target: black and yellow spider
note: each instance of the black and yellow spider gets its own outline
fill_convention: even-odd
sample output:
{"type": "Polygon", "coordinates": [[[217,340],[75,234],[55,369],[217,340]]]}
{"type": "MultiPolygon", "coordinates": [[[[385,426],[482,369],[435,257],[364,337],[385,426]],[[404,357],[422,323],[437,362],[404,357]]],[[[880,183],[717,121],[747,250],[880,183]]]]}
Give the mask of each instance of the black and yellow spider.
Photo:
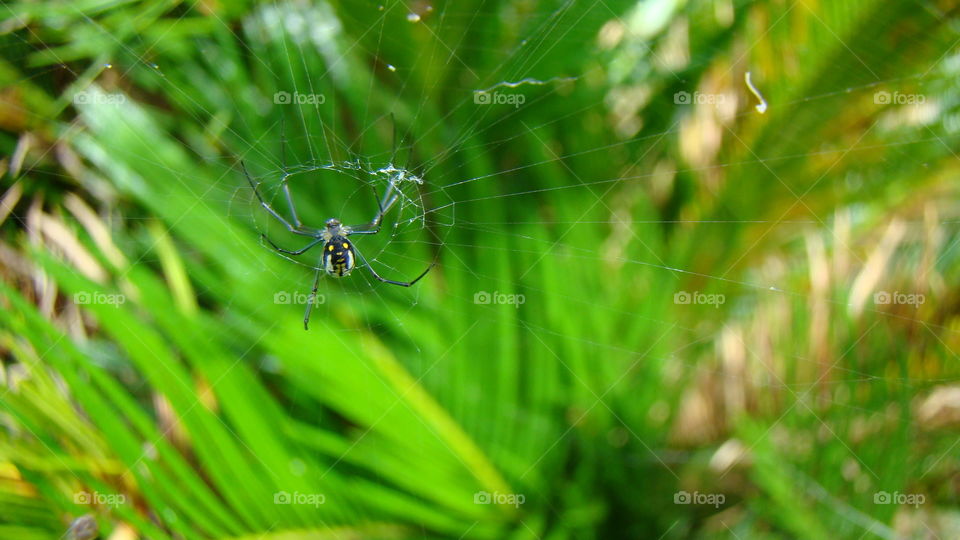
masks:
{"type": "Polygon", "coordinates": [[[307,329],[314,298],[317,292],[322,271],[333,277],[346,277],[353,271],[358,257],[374,277],[381,282],[406,287],[412,286],[429,272],[433,264],[411,281],[398,281],[385,278],[378,274],[348,238],[352,235],[368,235],[377,234],[381,229],[382,219],[399,197],[394,191],[394,185],[392,179],[383,199],[378,199],[378,211],[374,219],[366,225],[353,227],[343,225],[339,219],[333,218],[327,220],[323,229],[319,229],[303,226],[297,214],[286,177],[281,183],[292,220],[292,223],[271,207],[261,195],[256,185],[241,160],[241,165],[245,175],[261,205],[292,233],[313,238],[307,245],[298,250],[286,250],[277,245],[265,235],[261,235],[276,251],[290,255],[300,255],[318,245],[323,244],[323,250],[304,318],[304,328],[307,329]]]}

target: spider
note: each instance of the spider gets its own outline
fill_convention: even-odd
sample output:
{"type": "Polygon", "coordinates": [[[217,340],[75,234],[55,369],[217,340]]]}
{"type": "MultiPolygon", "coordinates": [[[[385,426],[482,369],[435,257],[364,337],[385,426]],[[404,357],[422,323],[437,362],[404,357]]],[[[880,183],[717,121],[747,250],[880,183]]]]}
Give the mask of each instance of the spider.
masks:
{"type": "MultiPolygon", "coordinates": [[[[343,225],[338,218],[330,218],[325,223],[325,228],[319,229],[303,226],[297,214],[286,178],[281,182],[293,224],[274,209],[261,195],[256,184],[241,161],[243,171],[261,205],[291,233],[314,238],[307,245],[298,250],[288,250],[280,247],[264,234],[260,235],[277,252],[295,256],[303,254],[315,246],[322,244],[322,254],[304,316],[304,327],[307,331],[314,298],[317,292],[322,271],[335,278],[347,277],[355,268],[358,257],[374,278],[381,282],[404,287],[411,287],[431,270],[435,263],[432,264],[411,281],[400,281],[388,279],[379,275],[347,237],[354,235],[372,235],[380,232],[382,219],[399,197],[394,191],[394,184],[392,180],[382,200],[378,198],[378,211],[371,223],[354,227],[343,225]]],[[[376,199],[376,190],[372,187],[376,199]]]]}

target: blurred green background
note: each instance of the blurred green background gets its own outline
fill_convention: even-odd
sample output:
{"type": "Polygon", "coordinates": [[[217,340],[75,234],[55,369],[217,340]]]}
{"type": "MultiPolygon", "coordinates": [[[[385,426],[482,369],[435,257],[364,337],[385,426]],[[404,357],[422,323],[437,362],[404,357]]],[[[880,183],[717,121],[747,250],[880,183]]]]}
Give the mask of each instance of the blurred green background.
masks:
{"type": "Polygon", "coordinates": [[[0,378],[0,539],[257,538],[959,538],[960,300],[957,287],[960,114],[960,27],[954,2],[678,1],[218,2],[80,0],[6,3],[0,7],[0,378]],[[260,240],[262,232],[287,249],[305,246],[259,207],[241,169],[241,160],[279,211],[286,211],[279,185],[286,172],[303,222],[319,228],[328,216],[357,224],[371,219],[395,168],[423,179],[397,183],[403,197],[377,236],[355,237],[357,246],[384,277],[407,281],[437,260],[425,278],[409,290],[377,282],[362,268],[346,279],[322,279],[309,331],[300,322],[319,253],[281,258],[260,240]],[[747,71],[767,105],[764,112],[744,81],[747,71]]]}

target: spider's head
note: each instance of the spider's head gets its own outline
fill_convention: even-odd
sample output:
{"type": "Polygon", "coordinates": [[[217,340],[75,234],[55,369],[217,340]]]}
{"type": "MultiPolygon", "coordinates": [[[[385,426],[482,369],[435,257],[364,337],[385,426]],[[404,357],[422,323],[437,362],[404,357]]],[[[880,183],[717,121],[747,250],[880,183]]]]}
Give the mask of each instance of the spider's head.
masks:
{"type": "Polygon", "coordinates": [[[339,229],[341,226],[341,221],[335,218],[331,218],[326,221],[326,226],[328,230],[339,229]]]}

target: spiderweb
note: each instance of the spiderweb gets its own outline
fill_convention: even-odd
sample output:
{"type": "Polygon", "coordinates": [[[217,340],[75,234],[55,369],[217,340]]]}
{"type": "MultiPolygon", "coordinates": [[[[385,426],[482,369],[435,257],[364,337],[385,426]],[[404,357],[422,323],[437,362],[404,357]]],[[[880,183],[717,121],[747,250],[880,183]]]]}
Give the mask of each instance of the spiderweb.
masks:
{"type": "MultiPolygon", "coordinates": [[[[468,111],[443,152],[417,160],[412,155],[418,143],[416,125],[437,122],[421,114],[428,95],[413,96],[421,110],[407,111],[406,131],[401,142],[411,155],[403,160],[395,148],[342,161],[318,159],[315,154],[351,153],[358,141],[347,142],[330,135],[330,126],[322,124],[321,134],[307,128],[306,117],[333,103],[309,103],[297,109],[301,122],[289,122],[287,130],[305,132],[289,135],[310,145],[310,157],[287,168],[288,177],[320,171],[336,172],[353,189],[347,196],[327,202],[327,217],[336,216],[363,199],[372,200],[361,186],[372,185],[382,194],[396,178],[417,179],[397,186],[401,194],[398,211],[388,214],[387,241],[375,245],[370,258],[395,275],[412,275],[409,254],[390,259],[390,250],[426,241],[439,251],[455,248],[446,241],[452,231],[471,229],[489,235],[490,245],[458,245],[455,249],[492,250],[506,237],[523,240],[510,248],[518,253],[540,249],[545,245],[560,246],[574,264],[599,264],[610,258],[603,251],[558,239],[539,238],[503,230],[502,226],[544,225],[568,227],[602,224],[627,230],[653,224],[672,225],[713,223],[717,229],[740,224],[769,224],[772,230],[828,223],[823,219],[772,219],[731,212],[730,219],[630,219],[602,199],[630,185],[650,184],[654,189],[664,177],[697,174],[711,175],[711,170],[739,167],[749,170],[770,170],[770,163],[813,156],[820,152],[786,155],[761,155],[751,148],[736,159],[712,163],[710,147],[685,150],[694,166],[688,169],[662,169],[670,160],[654,162],[659,171],[630,170],[613,178],[583,178],[567,163],[598,158],[637,144],[639,159],[662,152],[666,139],[696,129],[683,122],[710,124],[709,129],[723,129],[720,124],[763,114],[748,104],[754,97],[763,99],[754,83],[736,82],[714,92],[715,110],[701,108],[654,133],[631,137],[641,129],[627,113],[616,126],[624,140],[572,151],[543,149],[540,158],[496,167],[490,172],[469,176],[469,166],[541,129],[602,110],[635,109],[649,99],[649,90],[626,88],[606,96],[607,103],[595,103],[553,119],[523,124],[530,132],[477,142],[500,123],[558,101],[588,83],[586,73],[544,69],[536,64],[560,38],[576,38],[575,27],[568,18],[574,11],[570,2],[530,16],[531,23],[503,54],[503,62],[489,73],[474,74],[477,84],[453,103],[447,116],[468,111]],[[550,197],[569,192],[581,193],[591,201],[584,215],[608,213],[607,219],[551,220],[529,213],[531,200],[550,205],[550,197]],[[456,210],[514,201],[527,213],[496,220],[459,219],[456,210]],[[528,186],[512,190],[509,179],[520,174],[539,174],[543,171],[557,172],[570,178],[559,185],[528,186]],[[503,187],[491,193],[472,193],[471,187],[492,185],[503,187]],[[453,162],[458,166],[452,170],[443,166],[453,162]]],[[[668,72],[680,83],[684,82],[674,70],[679,63],[692,61],[667,47],[660,51],[646,50],[640,39],[663,31],[664,17],[647,20],[653,8],[639,7],[621,19],[607,9],[604,15],[609,21],[595,38],[600,47],[612,50],[610,80],[624,84],[655,71],[668,72]],[[616,36],[627,28],[631,39],[616,36]]],[[[345,76],[335,68],[343,59],[333,52],[342,24],[324,7],[282,3],[265,6],[251,24],[254,33],[259,25],[284,27],[293,45],[293,61],[317,49],[333,67],[322,76],[310,75],[308,85],[285,89],[292,95],[314,95],[323,77],[345,76]],[[308,20],[328,21],[313,27],[308,20]]],[[[729,272],[669,265],[651,246],[646,257],[615,260],[611,264],[652,268],[657,279],[679,282],[684,278],[737,286],[743,291],[805,299],[808,294],[756,273],[757,280],[729,276],[729,272]]],[[[864,81],[862,85],[799,95],[791,101],[769,104],[769,114],[787,114],[813,102],[840,103],[850,95],[870,96],[879,90],[921,79],[922,73],[864,81]]],[[[379,34],[374,49],[360,47],[382,71],[399,80],[400,97],[408,87],[416,59],[406,66],[381,54],[398,48],[382,20],[363,34],[379,34]]],[[[442,29],[448,12],[435,13],[426,3],[409,10],[408,24],[442,29]]],[[[382,140],[390,140],[387,113],[370,110],[361,139],[378,123],[382,140]]],[[[284,175],[282,166],[260,177],[278,210],[283,208],[275,182],[284,175]]],[[[430,51],[430,61],[465,63],[451,46],[430,51]]],[[[861,151],[855,144],[821,151],[828,155],[843,157],[861,151]]],[[[699,90],[680,85],[679,95],[688,94],[696,106],[699,90]]],[[[866,308],[886,316],[908,317],[872,307],[866,308]]],[[[402,8],[375,6],[383,14],[402,8]]],[[[836,305],[849,305],[849,300],[831,300],[836,305]]],[[[261,222],[257,227],[265,232],[270,226],[261,222]]],[[[377,286],[367,279],[365,291],[377,286]]],[[[250,216],[260,211],[251,204],[250,216]]],[[[595,16],[590,10],[576,16],[595,16]]],[[[312,223],[323,223],[319,213],[312,223]]],[[[420,255],[420,266],[430,261],[420,255]]],[[[886,145],[911,144],[903,140],[886,145]]]]}
{"type": "MultiPolygon", "coordinates": [[[[344,28],[323,5],[281,3],[264,6],[249,24],[253,34],[261,27],[282,26],[289,35],[290,69],[306,55],[318,50],[331,69],[308,77],[309,85],[283,87],[291,96],[297,118],[271,139],[299,141],[309,154],[281,165],[277,152],[268,155],[274,169],[257,175],[275,208],[285,212],[278,181],[286,178],[313,195],[339,190],[344,194],[323,200],[324,212],[315,212],[311,223],[353,212],[353,223],[364,223],[377,209],[369,188],[382,195],[393,183],[400,194],[397,210],[388,214],[383,238],[359,241],[358,248],[394,280],[412,276],[438,253],[448,253],[447,263],[477,277],[479,292],[515,295],[520,291],[498,289],[501,285],[484,281],[456,252],[469,249],[482,254],[507,249],[518,257],[548,248],[561,250],[569,264],[646,268],[653,279],[677,283],[677,293],[685,293],[679,283],[693,281],[706,290],[717,284],[735,286],[746,295],[774,295],[802,302],[810,296],[791,276],[758,271],[734,277],[729,269],[692,268],[672,265],[636,234],[648,225],[677,226],[711,224],[716,230],[746,224],[766,224],[772,232],[831,223],[814,211],[800,220],[748,215],[731,208],[725,219],[636,219],[624,214],[610,195],[646,184],[654,193],[666,178],[699,175],[710,177],[714,171],[733,168],[777,174],[779,163],[823,154],[840,160],[864,151],[855,141],[817,152],[777,155],[757,147],[718,161],[709,140],[697,148],[682,149],[693,167],[669,169],[672,159],[643,159],[664,152],[667,139],[700,129],[723,130],[725,124],[768,115],[789,114],[811,104],[826,102],[833,108],[853,96],[868,97],[891,88],[924,80],[933,85],[941,72],[864,77],[863,84],[826,90],[819,88],[785,102],[764,104],[760,113],[751,101],[762,98],[756,82],[728,81],[725,87],[712,89],[710,108],[702,108],[703,91],[688,87],[675,69],[690,59],[671,49],[670,39],[661,50],[650,50],[642,40],[665,30],[666,16],[650,18],[652,8],[637,7],[621,18],[605,7],[577,12],[569,2],[531,14],[511,47],[499,52],[502,62],[489,72],[472,73],[456,43],[445,44],[440,37],[425,54],[427,62],[462,63],[475,82],[454,101],[444,118],[463,113],[464,119],[446,137],[445,149],[433,155],[415,156],[418,146],[444,121],[424,114],[430,94],[410,87],[420,58],[403,61],[389,57],[416,49],[415,44],[397,44],[383,18],[363,32],[355,47],[370,57],[379,73],[396,83],[394,104],[413,101],[419,109],[378,111],[372,104],[375,84],[372,80],[359,137],[351,142],[336,137],[329,122],[319,121],[321,107],[338,106],[328,95],[324,104],[295,96],[316,96],[324,77],[347,77],[336,44],[344,28]],[[548,119],[538,112],[551,112],[565,97],[590,84],[589,73],[541,64],[551,49],[579,36],[571,17],[601,17],[608,20],[595,38],[598,48],[609,50],[609,81],[620,86],[599,101],[548,119]],[[658,132],[646,133],[630,113],[649,101],[651,89],[631,87],[630,82],[657,72],[670,74],[681,101],[687,95],[696,109],[691,115],[670,118],[658,132]],[[613,113],[620,140],[578,149],[554,149],[536,134],[572,118],[613,113]],[[645,246],[643,258],[612,255],[617,248],[566,241],[571,230],[585,225],[607,225],[645,246]],[[653,166],[654,170],[631,168],[614,177],[585,177],[577,172],[576,163],[620,152],[653,166]],[[491,171],[470,175],[471,166],[519,141],[528,143],[531,137],[542,144],[537,157],[493,166],[491,171]],[[572,192],[582,194],[587,203],[580,219],[562,221],[543,217],[556,197],[572,192]],[[468,207],[483,215],[489,205],[514,205],[525,213],[493,219],[470,219],[457,214],[468,207]],[[453,232],[465,230],[482,232],[488,243],[464,245],[449,241],[453,232]],[[522,189],[513,188],[510,180],[525,175],[553,175],[564,180],[540,185],[518,182],[522,189]],[[566,229],[553,239],[520,231],[527,224],[566,229]],[[526,133],[499,135],[497,125],[529,116],[534,120],[520,122],[526,133]],[[319,190],[294,181],[319,172],[333,173],[319,190]],[[364,138],[380,138],[379,152],[364,151],[364,138]],[[414,254],[420,244],[432,245],[433,251],[414,254]],[[313,27],[308,20],[326,21],[313,27]],[[362,40],[375,33],[375,42],[362,40]]],[[[427,3],[409,8],[406,22],[436,36],[452,18],[466,16],[448,7],[437,14],[427,3]]],[[[366,276],[343,290],[344,281],[324,284],[348,294],[381,297],[382,286],[366,276]]],[[[277,230],[242,187],[233,197],[242,197],[260,232],[277,230]]],[[[673,332],[697,333],[695,328],[654,316],[649,321],[673,332]]],[[[886,317],[913,319],[910,315],[858,302],[858,307],[886,317]]],[[[690,301],[715,301],[718,293],[693,292],[690,301]]],[[[525,284],[525,290],[543,295],[566,294],[525,284]]],[[[855,308],[850,298],[827,300],[835,306],[855,308]]],[[[882,141],[883,146],[911,145],[917,140],[882,141]]],[[[375,5],[384,15],[406,7],[375,5]]],[[[408,291],[410,306],[417,305],[419,290],[408,291]]],[[[760,386],[785,387],[782,381],[764,380],[760,386]]],[[[315,268],[315,263],[297,259],[296,264],[315,268]]],[[[629,313],[610,303],[610,312],[629,313]]],[[[876,376],[853,372],[866,381],[876,376]]],[[[805,206],[799,191],[795,194],[801,208],[805,206]]],[[[852,250],[841,243],[836,250],[852,250]]]]}
{"type": "MultiPolygon", "coordinates": [[[[274,99],[263,108],[284,107],[283,123],[240,118],[232,139],[271,206],[289,216],[282,183],[289,183],[301,221],[316,229],[333,216],[350,225],[367,223],[377,212],[377,201],[397,194],[380,234],[356,238],[356,245],[385,278],[409,280],[437,258],[443,261],[435,277],[457,275],[472,298],[441,290],[430,304],[443,316],[473,308],[479,325],[501,320],[489,310],[511,309],[550,314],[553,304],[566,306],[563,317],[518,322],[528,350],[551,349],[545,342],[571,341],[605,358],[598,371],[666,373],[665,380],[679,381],[704,362],[717,361],[716,374],[740,396],[776,392],[799,400],[825,388],[823,400],[853,410],[859,405],[831,388],[849,384],[927,386],[959,380],[956,373],[874,372],[869,365],[826,358],[820,349],[794,359],[804,375],[793,379],[776,368],[758,340],[765,323],[788,326],[803,318],[798,311],[876,315],[861,336],[847,336],[852,351],[860,340],[883,342],[873,328],[904,321],[918,323],[924,331],[955,335],[957,330],[925,320],[916,304],[897,305],[897,299],[936,293],[937,279],[883,284],[878,276],[885,266],[924,259],[921,237],[931,228],[956,234],[957,209],[944,208],[932,218],[915,213],[869,237],[878,248],[864,253],[848,231],[869,229],[880,221],[852,197],[844,212],[831,215],[822,189],[831,181],[869,188],[888,163],[871,161],[878,148],[898,153],[897,169],[920,168],[947,155],[915,152],[931,141],[952,142],[956,133],[955,90],[948,83],[960,65],[947,39],[936,40],[944,53],[924,72],[883,71],[882,62],[844,45],[842,55],[856,75],[797,89],[742,64],[747,53],[729,59],[728,73],[711,73],[694,89],[684,74],[704,61],[680,45],[699,39],[671,20],[675,4],[656,1],[629,8],[601,3],[589,9],[567,2],[525,8],[520,4],[499,7],[500,12],[459,10],[453,6],[360,4],[356,20],[342,19],[326,3],[280,2],[260,6],[244,23],[244,35],[278,57],[250,54],[267,81],[255,99],[274,99]],[[946,93],[940,104],[898,103],[863,130],[845,112],[922,91],[946,93]],[[807,262],[846,270],[852,289],[840,294],[812,283],[798,268],[807,262]],[[804,131],[824,122],[804,112],[815,105],[818,114],[836,113],[837,135],[817,148],[797,147],[804,131]],[[506,38],[469,42],[455,31],[502,19],[513,21],[506,38]],[[719,247],[731,227],[748,238],[739,253],[697,257],[688,254],[719,247]],[[773,191],[727,195],[730,183],[757,177],[768,179],[773,191]],[[602,62],[569,65],[561,59],[583,44],[596,48],[602,62]],[[589,306],[606,314],[608,322],[569,320],[571,306],[589,306]],[[766,213],[763,195],[797,200],[783,215],[766,213]],[[427,77],[431,67],[456,64],[464,81],[427,77]],[[590,127],[601,126],[577,141],[554,142],[556,131],[590,127]],[[353,79],[366,91],[346,96],[330,83],[353,79]],[[808,167],[809,184],[792,185],[791,167],[808,167]],[[758,244],[777,254],[766,261],[754,258],[758,244]],[[683,319],[661,306],[689,306],[683,319]],[[666,250],[669,241],[687,245],[687,253],[666,250]],[[777,118],[783,132],[762,133],[777,118]],[[890,255],[899,245],[909,252],[899,260],[890,255]],[[360,13],[381,12],[372,25],[360,13]],[[348,120],[335,113],[342,108],[355,112],[348,120]],[[644,321],[641,332],[622,321],[644,321]],[[355,64],[369,67],[369,77],[357,73],[355,64]],[[407,27],[394,27],[400,10],[407,27]],[[731,325],[713,316],[729,312],[731,325]],[[490,258],[510,270],[498,273],[490,258]],[[618,169],[596,166],[610,159],[618,169]],[[753,105],[767,95],[762,112],[753,105]],[[271,42],[279,27],[285,39],[271,42]],[[658,36],[656,51],[646,44],[658,36]]],[[[388,318],[412,347],[411,366],[433,368],[403,320],[416,316],[424,286],[395,291],[359,269],[348,279],[321,281],[326,303],[314,312],[314,321],[336,316],[330,306],[344,302],[368,305],[379,314],[363,322],[369,330],[382,331],[388,318]]],[[[239,179],[207,198],[228,203],[230,216],[250,221],[252,234],[263,234],[290,250],[292,240],[239,179]]],[[[288,258],[290,292],[308,290],[318,256],[292,257],[288,258]]],[[[734,30],[730,5],[716,4],[717,27],[734,30]]],[[[933,275],[956,255],[954,241],[927,267],[933,275]]],[[[829,332],[822,319],[810,323],[811,343],[823,343],[829,332]]],[[[668,404],[650,397],[650,416],[666,422],[668,404]]],[[[612,389],[576,380],[600,401],[612,389]]],[[[666,466],[662,454],[644,447],[646,459],[666,466]]],[[[567,357],[550,350],[550,364],[566,366],[567,357]]],[[[186,83],[160,80],[184,92],[186,83]]],[[[755,404],[744,398],[735,405],[744,410],[755,404]]],[[[821,38],[839,40],[832,27],[821,38]]],[[[659,392],[636,383],[646,396],[659,392]]],[[[954,355],[942,341],[939,353],[954,355]]]]}

